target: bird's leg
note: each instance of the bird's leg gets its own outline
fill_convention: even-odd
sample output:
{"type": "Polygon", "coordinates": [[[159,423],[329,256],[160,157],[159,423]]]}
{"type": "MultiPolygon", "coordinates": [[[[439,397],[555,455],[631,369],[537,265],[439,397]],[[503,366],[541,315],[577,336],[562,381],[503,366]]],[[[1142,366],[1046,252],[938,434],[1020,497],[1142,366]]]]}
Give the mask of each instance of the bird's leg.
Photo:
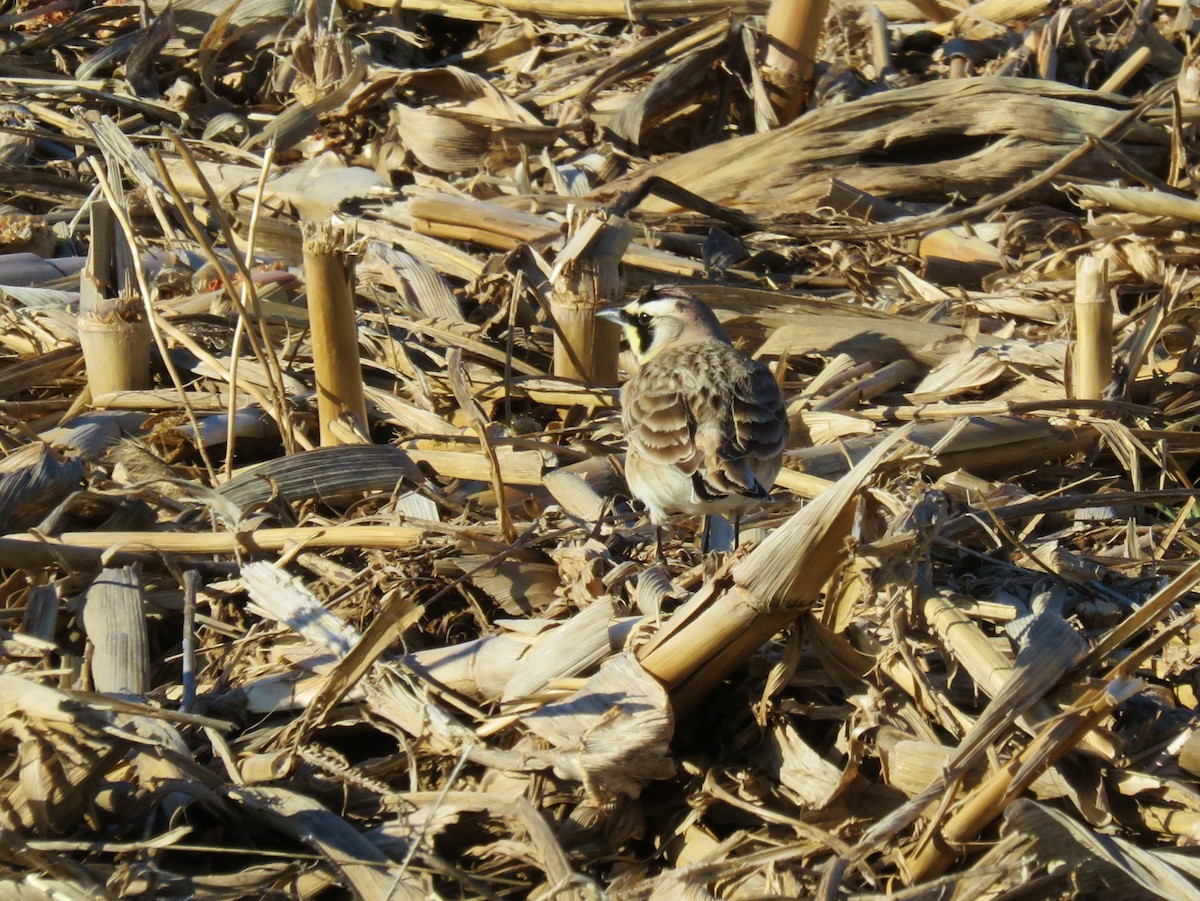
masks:
{"type": "Polygon", "coordinates": [[[665,558],[663,542],[663,528],[661,524],[656,524],[656,533],[657,561],[660,563],[665,564],[665,558]]]}
{"type": "Polygon", "coordinates": [[[734,516],[734,551],[738,550],[740,547],[740,528],[741,514],[739,513],[734,516]]]}
{"type": "Polygon", "coordinates": [[[724,516],[717,514],[705,515],[702,536],[702,553],[707,554],[715,552],[729,553],[733,548],[734,534],[729,520],[724,516]]]}

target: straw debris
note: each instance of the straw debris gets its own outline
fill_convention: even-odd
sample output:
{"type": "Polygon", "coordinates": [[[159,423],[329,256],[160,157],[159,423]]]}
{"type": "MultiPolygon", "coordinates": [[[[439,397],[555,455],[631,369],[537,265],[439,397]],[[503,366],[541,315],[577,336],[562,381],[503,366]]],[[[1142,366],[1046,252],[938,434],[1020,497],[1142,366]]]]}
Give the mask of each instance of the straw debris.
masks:
{"type": "Polygon", "coordinates": [[[14,5],[3,14],[0,186],[0,895],[24,898],[655,898],[1200,897],[1200,738],[1200,541],[1196,536],[1200,341],[1198,21],[1191,5],[917,1],[459,0],[151,3],[14,5]],[[624,486],[618,387],[634,365],[596,310],[661,282],[685,286],[713,308],[734,342],[768,366],[785,394],[792,439],[771,501],[743,518],[736,552],[702,555],[697,520],[672,523],[657,557],[656,531],[624,486]]]}

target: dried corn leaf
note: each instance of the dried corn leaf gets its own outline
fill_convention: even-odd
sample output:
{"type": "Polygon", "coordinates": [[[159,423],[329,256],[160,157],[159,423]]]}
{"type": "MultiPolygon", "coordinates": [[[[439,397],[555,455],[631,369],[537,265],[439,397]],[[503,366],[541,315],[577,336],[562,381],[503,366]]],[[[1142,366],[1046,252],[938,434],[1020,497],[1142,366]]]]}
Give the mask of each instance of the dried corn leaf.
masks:
{"type": "Polygon", "coordinates": [[[772,759],[767,769],[777,775],[779,783],[792,792],[802,810],[820,810],[827,806],[848,782],[852,772],[845,779],[841,770],[826,760],[809,745],[794,728],[786,724],[771,731],[766,749],[772,759]]]}
{"type": "MultiPolygon", "coordinates": [[[[1121,102],[1113,95],[1094,95],[1053,82],[1025,82],[993,77],[930,82],[814,111],[782,129],[707,146],[660,163],[647,173],[684,186],[712,201],[766,213],[811,212],[826,193],[828,173],[836,167],[839,179],[870,194],[882,197],[921,194],[923,182],[936,184],[939,199],[952,191],[975,197],[990,185],[1007,184],[1026,173],[1047,167],[1063,156],[1067,146],[1114,126],[1123,114],[1108,104],[1121,102]],[[867,154],[901,154],[908,145],[948,136],[991,139],[985,150],[929,165],[913,162],[893,166],[853,164],[867,154]]],[[[1165,134],[1139,124],[1125,134],[1128,152],[1148,151],[1152,157],[1165,145],[1165,134]]],[[[665,211],[672,205],[652,199],[646,208],[665,211]]]]}
{"type": "Polygon", "coordinates": [[[1200,899],[1200,891],[1176,869],[1152,851],[1142,849],[1123,839],[1094,832],[1059,812],[1028,800],[1011,804],[1005,814],[1005,828],[1023,832],[1037,838],[1038,855],[1055,856],[1066,860],[1080,883],[1119,894],[1143,892],[1164,899],[1200,899]]]}
{"type": "Polygon", "coordinates": [[[479,565],[487,562],[479,558],[464,556],[459,561],[470,574],[471,582],[485,592],[508,614],[512,616],[536,614],[555,602],[560,585],[558,569],[554,565],[533,563],[525,561],[504,561],[488,566],[479,565]]]}
{"type": "Polygon", "coordinates": [[[149,690],[150,661],[147,624],[140,579],[131,567],[117,569],[103,569],[88,589],[83,608],[82,622],[93,649],[91,661],[92,681],[97,691],[116,694],[142,696],[149,690]]]}
{"type": "Polygon", "coordinates": [[[249,816],[279,831],[293,840],[309,844],[358,897],[371,898],[389,895],[402,899],[424,899],[428,894],[415,877],[403,875],[398,867],[343,820],[313,800],[297,793],[280,788],[241,788],[230,790],[230,797],[242,806],[249,816]]]}
{"type": "Polygon", "coordinates": [[[581,782],[592,797],[602,800],[622,795],[636,798],[648,783],[669,776],[674,768],[667,752],[673,729],[673,719],[663,686],[641,668],[632,655],[623,654],[609,660],[579,691],[562,701],[547,705],[521,719],[529,730],[550,743],[550,750],[529,752],[532,757],[545,761],[562,777],[581,782]]]}
{"type": "Polygon", "coordinates": [[[0,460],[0,532],[19,531],[35,524],[70,492],[77,488],[83,475],[80,460],[64,458],[43,442],[34,442],[0,460]]]}
{"type": "Polygon", "coordinates": [[[544,126],[526,109],[495,89],[489,82],[470,72],[449,65],[440,69],[408,72],[400,80],[400,86],[416,93],[426,104],[418,107],[397,103],[391,109],[394,125],[402,144],[411,150],[422,164],[437,171],[452,172],[475,169],[490,159],[492,165],[505,153],[513,154],[520,146],[544,146],[554,142],[559,130],[544,126]]]}
{"type": "Polygon", "coordinates": [[[1006,373],[1006,368],[997,353],[992,350],[965,346],[948,356],[924,378],[907,398],[913,404],[931,403],[980,389],[1000,378],[1006,373]]]}

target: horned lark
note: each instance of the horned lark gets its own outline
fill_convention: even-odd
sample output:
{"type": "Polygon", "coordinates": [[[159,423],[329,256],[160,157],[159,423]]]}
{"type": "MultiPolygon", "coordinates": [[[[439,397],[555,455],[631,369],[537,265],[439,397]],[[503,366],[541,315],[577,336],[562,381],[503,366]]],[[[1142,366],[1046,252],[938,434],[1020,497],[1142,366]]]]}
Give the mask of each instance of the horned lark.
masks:
{"type": "Polygon", "coordinates": [[[631,493],[646,504],[654,524],[662,524],[670,514],[727,514],[736,518],[767,496],[780,469],[789,428],[780,391],[769,369],[734,348],[713,312],[701,301],[675,287],[658,287],[622,308],[603,311],[601,315],[619,322],[641,367],[621,390],[623,421],[628,443],[625,471],[631,493]]]}

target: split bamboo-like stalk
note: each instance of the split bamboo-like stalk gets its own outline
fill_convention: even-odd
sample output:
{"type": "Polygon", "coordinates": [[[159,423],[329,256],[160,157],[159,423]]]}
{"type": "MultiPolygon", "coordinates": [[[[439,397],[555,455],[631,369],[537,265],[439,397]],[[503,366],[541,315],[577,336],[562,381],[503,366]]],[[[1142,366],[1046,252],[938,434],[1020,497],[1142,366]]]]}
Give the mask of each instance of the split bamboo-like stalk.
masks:
{"type": "Polygon", "coordinates": [[[1103,259],[1088,255],[1080,258],[1076,265],[1075,318],[1075,341],[1072,360],[1072,397],[1078,399],[1100,399],[1112,378],[1113,320],[1113,308],[1107,282],[1107,267],[1103,259]]]}
{"type": "Polygon", "coordinates": [[[359,354],[352,282],[352,261],[345,248],[353,238],[350,230],[328,221],[317,223],[303,223],[304,261],[311,325],[319,420],[322,446],[368,443],[368,423],[359,354]]]}
{"type": "MultiPolygon", "coordinates": [[[[1003,692],[1013,678],[1019,678],[1016,664],[999,652],[976,623],[946,598],[939,595],[930,595],[922,601],[922,612],[925,619],[959,664],[970,674],[977,685],[990,697],[994,698],[1003,692]]],[[[1028,710],[1015,718],[1018,725],[1027,732],[1035,733],[1037,723],[1046,722],[1058,713],[1047,700],[1034,701],[1028,710]]],[[[1088,733],[1083,738],[1081,745],[1106,760],[1112,760],[1116,753],[1111,741],[1096,733],[1088,733]]]]}
{"type": "Polygon", "coordinates": [[[1147,46],[1142,46],[1136,50],[1120,65],[1098,89],[1099,92],[1117,92],[1124,88],[1150,60],[1153,54],[1151,49],[1147,46]]]}
{"type": "MultiPolygon", "coordinates": [[[[1141,689],[1141,681],[1134,675],[1147,657],[1171,635],[1172,629],[1167,627],[1125,656],[1095,687],[1088,688],[1072,706],[1058,718],[1044,723],[1036,736],[967,796],[955,812],[930,840],[923,842],[910,857],[906,868],[913,883],[938,876],[953,863],[958,848],[971,841],[1029,786],[1040,773],[1070,751],[1082,746],[1087,735],[1117,706],[1141,689]]],[[[1139,610],[1139,616],[1131,618],[1112,631],[1113,635],[1095,648],[1078,664],[1076,671],[1086,674],[1103,660],[1120,638],[1124,639],[1158,618],[1174,600],[1189,591],[1200,577],[1200,561],[1178,575],[1139,610]]]]}
{"type": "Polygon", "coordinates": [[[42,584],[30,587],[20,631],[26,636],[52,642],[58,622],[59,592],[55,586],[42,584]]]}
{"type": "Polygon", "coordinates": [[[112,392],[149,388],[150,383],[150,354],[151,330],[143,315],[140,299],[128,295],[134,279],[127,274],[133,262],[129,249],[120,238],[112,212],[105,199],[97,199],[90,204],[91,245],[80,283],[80,311],[77,323],[81,348],[85,359],[90,393],[93,397],[112,392]]]}
{"type": "Polygon", "coordinates": [[[609,386],[616,385],[620,335],[619,326],[596,317],[599,308],[618,302],[623,297],[622,259],[632,237],[632,228],[623,218],[600,212],[582,221],[560,255],[552,273],[551,311],[555,322],[554,375],[609,386]]]}
{"type": "Polygon", "coordinates": [[[1088,184],[1071,184],[1067,189],[1074,200],[1085,210],[1099,209],[1114,212],[1126,212],[1151,217],[1180,220],[1190,223],[1200,222],[1200,201],[1162,191],[1088,184]]]}
{"type": "Polygon", "coordinates": [[[795,119],[805,108],[814,73],[817,52],[829,0],[773,0],[766,20],[767,48],[763,65],[763,76],[773,89],[771,99],[781,126],[795,119]]]}
{"type": "Polygon", "coordinates": [[[771,636],[817,599],[826,581],[847,558],[846,540],[853,522],[859,493],[881,462],[908,433],[907,427],[879,446],[828,491],[798,512],[729,572],[733,585],[717,595],[719,580],[711,581],[638,651],[642,666],[669,690],[673,709],[678,713],[697,704],[771,636]]]}
{"type": "Polygon", "coordinates": [[[1139,680],[1122,678],[1090,690],[1069,712],[1046,728],[1020,753],[1015,755],[973,791],[939,831],[940,835],[925,842],[910,859],[907,869],[913,884],[940,875],[956,858],[956,849],[971,841],[1029,786],[1042,771],[1080,744],[1084,736],[1118,705],[1137,692],[1140,687],[1139,680]]]}

